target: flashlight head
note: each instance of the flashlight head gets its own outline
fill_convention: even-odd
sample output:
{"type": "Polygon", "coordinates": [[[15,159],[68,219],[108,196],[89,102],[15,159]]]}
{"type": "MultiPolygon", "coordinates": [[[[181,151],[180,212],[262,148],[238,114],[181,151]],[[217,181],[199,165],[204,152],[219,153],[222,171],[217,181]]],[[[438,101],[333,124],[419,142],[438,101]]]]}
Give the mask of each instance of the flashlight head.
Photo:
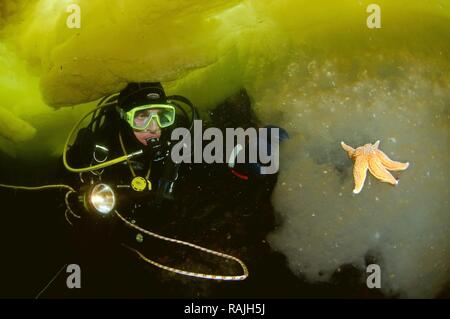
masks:
{"type": "Polygon", "coordinates": [[[96,212],[102,215],[108,215],[115,207],[116,202],[116,198],[115,194],[113,190],[109,185],[105,184],[97,184],[91,188],[87,195],[87,199],[90,208],[91,208],[96,212]]]}

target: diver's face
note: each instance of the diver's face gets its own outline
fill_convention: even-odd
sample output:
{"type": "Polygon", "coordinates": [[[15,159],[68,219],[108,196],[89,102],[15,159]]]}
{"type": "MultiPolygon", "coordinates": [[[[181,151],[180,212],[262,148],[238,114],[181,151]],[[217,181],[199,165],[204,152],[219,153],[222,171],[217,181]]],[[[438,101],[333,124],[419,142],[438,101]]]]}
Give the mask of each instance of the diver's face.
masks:
{"type": "MultiPolygon", "coordinates": [[[[158,124],[155,117],[153,117],[150,122],[149,126],[144,130],[138,130],[134,129],[134,134],[141,144],[148,146],[147,139],[154,138],[161,138],[161,129],[158,124]]],[[[135,118],[135,124],[140,124],[139,121],[146,121],[144,120],[153,115],[158,113],[158,110],[144,110],[137,114],[135,118]]]]}

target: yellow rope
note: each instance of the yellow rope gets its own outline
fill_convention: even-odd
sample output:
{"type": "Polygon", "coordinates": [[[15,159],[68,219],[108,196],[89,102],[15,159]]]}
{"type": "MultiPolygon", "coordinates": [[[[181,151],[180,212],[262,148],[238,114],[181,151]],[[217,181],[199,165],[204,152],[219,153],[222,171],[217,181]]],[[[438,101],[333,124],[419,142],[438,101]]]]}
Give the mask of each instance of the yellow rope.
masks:
{"type": "Polygon", "coordinates": [[[132,223],[127,220],[117,211],[115,211],[116,215],[128,226],[148,235],[158,239],[186,246],[214,255],[237,262],[241,267],[243,271],[243,275],[219,275],[207,274],[192,272],[170,267],[160,264],[156,262],[145,257],[142,253],[135,249],[130,247],[123,244],[122,245],[128,249],[136,253],[141,258],[145,261],[159,268],[182,275],[205,279],[217,280],[232,281],[237,281],[246,279],[249,275],[248,270],[245,264],[239,259],[233,256],[212,250],[187,242],[163,236],[157,234],[144,229],[132,223]]]}
{"type": "MultiPolygon", "coordinates": [[[[128,226],[148,235],[161,240],[189,247],[214,255],[237,262],[241,267],[243,271],[243,275],[220,275],[206,274],[187,271],[163,265],[151,260],[135,249],[122,244],[126,248],[134,252],[145,261],[161,269],[183,275],[188,276],[205,279],[231,281],[237,281],[246,279],[249,274],[246,265],[239,259],[233,256],[229,255],[209,249],[187,242],[159,235],[144,229],[128,221],[115,210],[116,215],[128,226]]],[[[65,196],[65,201],[67,208],[65,215],[67,220],[67,212],[71,213],[75,218],[80,218],[80,216],[75,214],[70,207],[68,202],[68,198],[71,194],[76,192],[73,188],[67,185],[61,184],[50,185],[30,187],[31,186],[19,186],[0,184],[0,187],[12,189],[33,191],[60,188],[65,188],[69,190],[65,196]]]]}
{"type": "Polygon", "coordinates": [[[67,185],[61,184],[50,185],[38,186],[18,186],[12,185],[0,184],[0,187],[4,188],[20,190],[36,191],[41,190],[50,189],[61,188],[65,188],[74,193],[76,193],[76,191],[71,187],[67,185]]]}
{"type": "MultiPolygon", "coordinates": [[[[139,251],[124,244],[121,245],[134,252],[142,259],[146,262],[151,264],[161,269],[183,275],[199,278],[215,280],[225,280],[234,281],[243,280],[248,277],[248,271],[246,266],[242,261],[235,257],[208,249],[194,244],[162,236],[144,229],[136,225],[131,223],[124,218],[116,211],[115,212],[118,217],[127,225],[141,232],[158,239],[186,246],[211,254],[227,259],[235,260],[240,265],[243,270],[244,274],[239,276],[216,275],[199,273],[187,271],[163,265],[148,258],[139,251]]],[[[128,156],[123,142],[122,136],[119,131],[119,139],[122,150],[125,156],[128,156]]],[[[133,177],[137,177],[128,157],[127,159],[127,163],[131,172],[133,177]]],[[[146,178],[148,180],[150,174],[151,164],[150,160],[149,169],[146,178]]]]}
{"type": "Polygon", "coordinates": [[[0,187],[4,188],[17,190],[36,191],[49,189],[62,188],[68,189],[68,191],[65,196],[65,202],[66,206],[65,217],[69,224],[72,226],[72,223],[68,220],[67,213],[68,212],[73,216],[77,218],[81,218],[82,217],[74,213],[70,206],[69,201],[69,196],[74,193],[76,193],[76,192],[71,186],[63,184],[48,185],[40,186],[20,186],[12,185],[0,184],[0,187]]]}
{"type": "Polygon", "coordinates": [[[70,206],[68,197],[73,193],[75,193],[74,191],[70,190],[66,193],[65,198],[66,209],[66,213],[68,212],[73,216],[79,219],[82,217],[74,213],[70,206]]]}
{"type": "Polygon", "coordinates": [[[66,222],[67,221],[70,226],[73,226],[72,222],[69,220],[67,213],[68,213],[68,209],[66,209],[65,212],[64,216],[65,215],[66,222]]]}

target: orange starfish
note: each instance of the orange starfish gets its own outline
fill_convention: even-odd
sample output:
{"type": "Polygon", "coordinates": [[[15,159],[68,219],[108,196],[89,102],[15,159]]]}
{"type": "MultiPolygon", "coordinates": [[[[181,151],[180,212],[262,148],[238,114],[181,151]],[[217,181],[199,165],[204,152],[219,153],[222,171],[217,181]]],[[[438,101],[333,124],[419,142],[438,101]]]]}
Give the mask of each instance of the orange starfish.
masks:
{"type": "Polygon", "coordinates": [[[355,185],[353,193],[357,194],[362,190],[367,173],[367,168],[371,174],[381,181],[396,185],[398,184],[398,180],[395,179],[388,170],[395,171],[408,169],[409,163],[403,163],[391,160],[385,153],[378,149],[380,142],[379,140],[372,144],[366,144],[355,149],[347,145],[343,142],[340,143],[342,147],[355,162],[354,164],[353,173],[355,185]]]}

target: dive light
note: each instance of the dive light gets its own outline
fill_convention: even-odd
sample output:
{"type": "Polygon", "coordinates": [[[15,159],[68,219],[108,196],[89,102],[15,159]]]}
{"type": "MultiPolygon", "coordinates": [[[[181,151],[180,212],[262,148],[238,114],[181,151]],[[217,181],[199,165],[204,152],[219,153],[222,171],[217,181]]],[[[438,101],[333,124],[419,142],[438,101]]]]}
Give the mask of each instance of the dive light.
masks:
{"type": "Polygon", "coordinates": [[[87,192],[85,192],[83,200],[85,206],[89,211],[98,213],[104,216],[109,215],[115,207],[116,203],[116,196],[113,190],[109,185],[102,183],[93,185],[89,188],[87,192]]]}

